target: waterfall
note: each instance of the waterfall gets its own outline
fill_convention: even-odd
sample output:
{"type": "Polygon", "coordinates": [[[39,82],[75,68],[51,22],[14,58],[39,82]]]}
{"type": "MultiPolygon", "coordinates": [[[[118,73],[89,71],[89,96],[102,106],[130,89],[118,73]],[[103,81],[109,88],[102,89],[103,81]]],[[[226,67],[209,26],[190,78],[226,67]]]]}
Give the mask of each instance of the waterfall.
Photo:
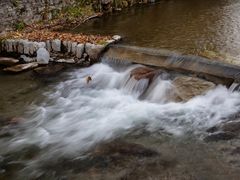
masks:
{"type": "Polygon", "coordinates": [[[235,82],[230,86],[229,90],[232,92],[236,91],[240,92],[240,84],[239,83],[235,83],[235,82]]]}

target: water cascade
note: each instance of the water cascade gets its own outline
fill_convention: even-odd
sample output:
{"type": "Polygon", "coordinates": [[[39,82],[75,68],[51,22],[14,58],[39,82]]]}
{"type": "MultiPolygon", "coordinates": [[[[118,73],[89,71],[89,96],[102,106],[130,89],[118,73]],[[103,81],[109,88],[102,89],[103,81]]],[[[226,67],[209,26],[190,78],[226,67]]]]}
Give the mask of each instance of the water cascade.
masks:
{"type": "Polygon", "coordinates": [[[26,121],[16,133],[14,138],[1,139],[1,146],[4,146],[1,151],[14,151],[31,145],[35,145],[45,149],[44,154],[50,156],[74,155],[74,154],[85,151],[92,146],[97,143],[118,137],[130,132],[139,127],[143,128],[145,131],[154,132],[160,131],[169,133],[175,136],[180,136],[189,133],[197,135],[204,134],[205,130],[225,120],[229,116],[239,111],[240,107],[240,94],[237,92],[232,92],[223,86],[219,86],[203,95],[195,97],[186,102],[175,102],[168,99],[169,95],[174,88],[172,83],[171,74],[164,72],[156,74],[151,83],[148,79],[136,80],[130,76],[132,70],[143,66],[139,65],[118,65],[118,68],[105,63],[99,63],[88,68],[76,70],[67,74],[71,77],[58,84],[54,91],[47,92],[45,95],[49,100],[41,104],[33,106],[29,111],[26,117],[26,121]],[[89,75],[92,79],[88,84],[85,80],[89,75]]]}

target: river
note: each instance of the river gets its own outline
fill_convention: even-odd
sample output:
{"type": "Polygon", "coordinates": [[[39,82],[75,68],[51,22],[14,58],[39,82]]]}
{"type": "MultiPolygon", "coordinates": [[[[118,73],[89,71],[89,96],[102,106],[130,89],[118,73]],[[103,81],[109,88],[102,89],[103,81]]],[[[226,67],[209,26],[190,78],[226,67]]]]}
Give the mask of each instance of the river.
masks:
{"type": "MultiPolygon", "coordinates": [[[[126,179],[161,179],[172,180],[179,179],[196,180],[212,180],[239,179],[240,175],[239,170],[240,162],[226,149],[233,145],[239,146],[238,141],[226,141],[218,143],[207,143],[203,141],[207,129],[219,124],[240,110],[240,93],[232,92],[225,87],[219,86],[203,95],[193,98],[186,102],[174,102],[166,98],[172,86],[172,76],[166,72],[158,76],[142,98],[141,93],[148,87],[145,80],[137,81],[130,77],[131,70],[141,65],[120,64],[116,63],[109,64],[102,58],[103,62],[87,68],[78,68],[70,69],[56,78],[40,79],[33,76],[29,72],[14,76],[4,74],[0,74],[0,115],[7,117],[15,116],[23,118],[20,123],[2,127],[0,142],[0,179],[7,179],[126,179]],[[86,82],[86,76],[91,76],[92,81],[86,82]]],[[[192,0],[170,0],[151,5],[125,10],[121,13],[108,16],[90,22],[74,31],[79,32],[102,34],[119,34],[126,37],[122,43],[146,47],[162,48],[185,53],[196,54],[205,48],[227,52],[237,57],[240,40],[239,28],[240,24],[240,2],[225,0],[200,1],[192,0]]]]}

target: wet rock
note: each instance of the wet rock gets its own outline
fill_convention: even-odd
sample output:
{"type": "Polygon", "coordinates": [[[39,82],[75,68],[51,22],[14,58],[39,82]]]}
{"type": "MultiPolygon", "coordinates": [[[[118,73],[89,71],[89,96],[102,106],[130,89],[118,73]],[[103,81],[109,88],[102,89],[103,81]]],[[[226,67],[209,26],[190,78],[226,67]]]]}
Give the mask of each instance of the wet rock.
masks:
{"type": "Polygon", "coordinates": [[[224,131],[236,133],[240,133],[240,121],[234,121],[226,123],[221,126],[222,131],[224,131]]]}
{"type": "Polygon", "coordinates": [[[33,63],[23,64],[21,64],[14,66],[2,69],[5,70],[3,71],[16,73],[21,72],[27,70],[32,69],[38,66],[38,63],[34,62],[33,63]]]}
{"type": "Polygon", "coordinates": [[[219,130],[219,127],[215,126],[212,127],[206,130],[206,132],[211,133],[213,133],[219,130]]]}
{"type": "Polygon", "coordinates": [[[95,149],[94,154],[96,156],[101,156],[105,155],[109,156],[114,155],[127,156],[146,157],[151,157],[160,155],[159,153],[151,149],[149,149],[143,146],[143,145],[132,143],[123,142],[119,141],[121,142],[115,142],[103,145],[100,146],[95,149]]]}
{"type": "Polygon", "coordinates": [[[211,142],[223,140],[230,140],[235,138],[238,136],[234,133],[230,132],[216,132],[218,133],[213,133],[204,138],[204,141],[207,142],[211,142]]]}
{"type": "Polygon", "coordinates": [[[36,58],[32,58],[25,56],[27,55],[22,55],[21,54],[20,59],[22,59],[25,63],[36,62],[36,58]]]}
{"type": "Polygon", "coordinates": [[[111,38],[116,41],[120,41],[122,38],[122,37],[118,35],[115,35],[111,38]]]}
{"type": "Polygon", "coordinates": [[[49,63],[50,55],[48,51],[44,48],[39,48],[37,52],[37,62],[40,64],[48,64],[49,63]]]}
{"type": "Polygon", "coordinates": [[[211,82],[203,80],[198,78],[183,76],[179,77],[178,77],[173,80],[173,84],[175,89],[175,96],[176,94],[175,100],[178,101],[187,101],[196,96],[201,95],[205,93],[210,90],[215,88],[215,84],[211,82]]]}
{"type": "Polygon", "coordinates": [[[76,56],[77,58],[81,58],[83,56],[84,48],[84,44],[78,44],[76,50],[76,56]]]}
{"type": "Polygon", "coordinates": [[[55,62],[62,63],[74,64],[75,62],[75,60],[73,59],[58,59],[60,60],[56,60],[55,62]]]}
{"type": "Polygon", "coordinates": [[[156,75],[157,71],[154,69],[146,67],[140,67],[133,69],[131,72],[130,76],[135,78],[135,80],[147,79],[152,80],[155,75],[156,75]]]}
{"type": "Polygon", "coordinates": [[[56,75],[63,71],[65,68],[65,66],[60,64],[54,64],[56,65],[51,65],[44,67],[39,67],[34,69],[33,71],[35,74],[35,75],[47,77],[56,75]]]}
{"type": "Polygon", "coordinates": [[[11,66],[19,62],[19,60],[17,59],[4,57],[0,57],[0,65],[9,66],[11,66]]]}
{"type": "Polygon", "coordinates": [[[89,55],[90,59],[95,60],[97,60],[101,53],[104,49],[106,47],[103,45],[97,45],[89,43],[86,43],[85,46],[85,52],[89,55]]]}
{"type": "Polygon", "coordinates": [[[56,40],[52,40],[51,43],[52,50],[55,52],[60,52],[61,50],[61,41],[58,39],[54,39],[56,40]]]}

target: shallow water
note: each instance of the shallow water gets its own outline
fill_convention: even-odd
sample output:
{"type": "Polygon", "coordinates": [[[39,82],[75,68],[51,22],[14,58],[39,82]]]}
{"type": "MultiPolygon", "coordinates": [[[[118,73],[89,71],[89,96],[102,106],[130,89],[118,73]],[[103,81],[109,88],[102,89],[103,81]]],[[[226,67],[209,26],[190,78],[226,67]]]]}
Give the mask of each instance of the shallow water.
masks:
{"type": "Polygon", "coordinates": [[[179,51],[183,53],[196,54],[206,49],[218,52],[228,53],[234,56],[239,56],[240,44],[240,2],[237,0],[180,0],[165,0],[155,4],[141,7],[131,8],[113,16],[108,16],[91,21],[76,29],[70,31],[87,33],[102,34],[106,35],[111,34],[117,34],[121,35],[125,38],[124,41],[128,44],[145,47],[161,48],[179,51]]]}

